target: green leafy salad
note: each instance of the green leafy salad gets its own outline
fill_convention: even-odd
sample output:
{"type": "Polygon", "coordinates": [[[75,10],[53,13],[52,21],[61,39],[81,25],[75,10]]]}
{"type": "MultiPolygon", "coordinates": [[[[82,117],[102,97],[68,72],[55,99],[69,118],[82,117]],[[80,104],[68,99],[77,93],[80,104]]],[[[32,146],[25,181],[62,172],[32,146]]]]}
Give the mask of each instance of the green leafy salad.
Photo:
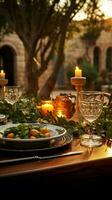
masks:
{"type": "Polygon", "coordinates": [[[49,130],[49,129],[45,127],[37,126],[30,124],[19,124],[19,125],[7,128],[4,130],[3,137],[7,138],[26,139],[32,139],[41,138],[50,137],[51,135],[51,130],[49,130]]]}

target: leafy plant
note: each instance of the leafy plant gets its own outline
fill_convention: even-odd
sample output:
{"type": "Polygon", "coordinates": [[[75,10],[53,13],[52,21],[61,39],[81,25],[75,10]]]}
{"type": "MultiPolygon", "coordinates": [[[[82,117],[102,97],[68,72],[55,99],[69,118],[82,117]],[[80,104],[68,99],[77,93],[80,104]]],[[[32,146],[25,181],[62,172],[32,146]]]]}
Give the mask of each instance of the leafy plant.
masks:
{"type": "Polygon", "coordinates": [[[111,95],[109,105],[104,107],[103,111],[101,115],[97,121],[96,122],[96,129],[97,133],[102,134],[107,138],[110,139],[112,139],[112,93],[111,95]]]}
{"type": "Polygon", "coordinates": [[[0,104],[0,112],[1,114],[5,114],[6,115],[8,120],[12,120],[14,123],[21,122],[36,122],[37,118],[40,117],[40,113],[36,106],[37,106],[37,104],[36,99],[33,98],[23,97],[16,103],[15,104],[15,105],[8,104],[6,101],[1,101],[0,104]]]}
{"type": "Polygon", "coordinates": [[[85,33],[83,33],[83,35],[81,37],[82,40],[85,40],[86,43],[88,41],[90,45],[93,44],[95,44],[96,41],[100,35],[102,28],[100,27],[88,27],[85,33]]]}
{"type": "Polygon", "coordinates": [[[79,58],[79,59],[78,63],[81,69],[82,69],[83,75],[84,76],[86,77],[86,88],[91,88],[97,79],[98,77],[98,73],[95,66],[94,66],[89,62],[91,61],[89,61],[85,58],[79,58]]]}
{"type": "MultiPolygon", "coordinates": [[[[7,116],[8,120],[12,120],[14,123],[23,122],[21,123],[28,122],[32,122],[47,123],[56,125],[61,126],[67,129],[67,132],[74,135],[74,138],[76,135],[76,137],[82,134],[88,130],[88,124],[85,125],[82,120],[80,122],[76,122],[71,120],[67,120],[66,118],[62,117],[54,117],[50,111],[47,116],[43,116],[39,109],[37,108],[37,104],[38,104],[40,100],[38,98],[34,97],[29,97],[31,98],[26,97],[22,97],[16,104],[16,111],[15,108],[11,105],[9,104],[5,101],[0,101],[0,112],[1,114],[5,114],[7,116]]],[[[112,94],[111,94],[108,106],[104,106],[104,107],[103,111],[101,115],[95,123],[94,130],[96,133],[97,134],[101,135],[105,138],[107,139],[107,145],[111,146],[112,144],[112,94]]]]}

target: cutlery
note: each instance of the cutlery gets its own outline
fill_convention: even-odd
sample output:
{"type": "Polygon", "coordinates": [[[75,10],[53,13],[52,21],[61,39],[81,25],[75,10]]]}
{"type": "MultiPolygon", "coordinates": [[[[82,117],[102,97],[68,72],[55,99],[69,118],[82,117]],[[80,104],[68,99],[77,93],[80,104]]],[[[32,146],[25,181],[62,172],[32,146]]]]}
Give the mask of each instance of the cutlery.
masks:
{"type": "Polygon", "coordinates": [[[37,156],[32,156],[17,158],[12,159],[2,160],[0,161],[0,165],[4,164],[8,164],[21,162],[30,161],[39,160],[43,160],[55,158],[67,156],[76,155],[81,154],[85,151],[71,151],[73,152],[68,152],[64,153],[56,154],[45,156],[41,156],[35,155],[37,156]]]}

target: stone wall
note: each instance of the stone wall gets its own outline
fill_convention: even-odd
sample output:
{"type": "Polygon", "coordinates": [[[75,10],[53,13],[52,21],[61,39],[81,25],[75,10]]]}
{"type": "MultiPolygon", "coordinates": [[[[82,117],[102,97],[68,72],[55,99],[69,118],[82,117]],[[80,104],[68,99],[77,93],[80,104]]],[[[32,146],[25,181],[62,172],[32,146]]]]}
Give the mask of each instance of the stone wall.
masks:
{"type": "Polygon", "coordinates": [[[16,34],[10,34],[6,36],[5,36],[3,40],[2,41],[1,43],[0,41],[0,48],[1,48],[6,45],[7,45],[13,49],[15,57],[14,60],[14,70],[15,76],[14,74],[15,80],[14,78],[14,83],[20,85],[24,85],[25,83],[25,76],[24,78],[25,74],[25,55],[24,48],[22,43],[16,34]]]}

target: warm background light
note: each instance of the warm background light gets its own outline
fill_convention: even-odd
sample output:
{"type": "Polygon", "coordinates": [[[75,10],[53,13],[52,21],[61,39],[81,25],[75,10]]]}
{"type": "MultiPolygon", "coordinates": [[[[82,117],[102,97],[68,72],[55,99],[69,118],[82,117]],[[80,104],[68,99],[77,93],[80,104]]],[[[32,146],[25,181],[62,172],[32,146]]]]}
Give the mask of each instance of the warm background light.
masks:
{"type": "Polygon", "coordinates": [[[112,147],[110,148],[111,147],[107,147],[106,151],[108,156],[112,156],[112,147]]]}
{"type": "Polygon", "coordinates": [[[112,17],[112,0],[101,0],[100,6],[101,5],[100,7],[101,9],[104,13],[106,18],[108,18],[112,17]]]}
{"type": "MultiPolygon", "coordinates": [[[[105,15],[105,18],[111,18],[112,16],[112,0],[100,0],[99,5],[99,6],[101,10],[105,15]]],[[[86,18],[86,14],[84,13],[83,9],[78,13],[77,13],[74,19],[78,21],[81,20],[85,19],[86,18]]],[[[65,0],[61,0],[63,1],[65,0]]]]}
{"type": "Polygon", "coordinates": [[[56,115],[58,117],[66,117],[65,113],[66,114],[63,110],[57,110],[56,115]]]}

